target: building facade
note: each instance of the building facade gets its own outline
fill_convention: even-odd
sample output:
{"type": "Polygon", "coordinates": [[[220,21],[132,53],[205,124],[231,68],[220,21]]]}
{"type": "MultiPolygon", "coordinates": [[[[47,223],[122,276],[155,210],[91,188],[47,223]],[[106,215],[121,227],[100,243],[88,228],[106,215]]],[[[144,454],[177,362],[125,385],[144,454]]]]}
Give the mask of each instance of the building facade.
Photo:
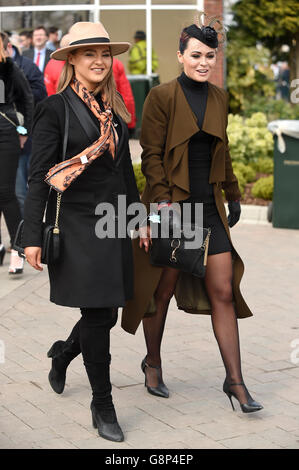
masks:
{"type": "MultiPolygon", "coordinates": [[[[31,29],[38,25],[42,24],[46,27],[57,26],[64,35],[73,23],[79,21],[102,21],[114,41],[120,40],[132,42],[135,30],[146,30],[149,44],[151,43],[159,58],[159,74],[161,83],[167,81],[180,74],[181,69],[176,57],[180,33],[183,28],[194,22],[197,11],[204,10],[206,14],[223,17],[223,0],[63,0],[0,0],[0,29],[18,32],[23,29],[31,29]]],[[[225,86],[224,69],[224,55],[223,46],[219,46],[217,66],[210,81],[221,87],[225,86]]],[[[128,52],[119,57],[126,68],[128,60],[128,52]]]]}

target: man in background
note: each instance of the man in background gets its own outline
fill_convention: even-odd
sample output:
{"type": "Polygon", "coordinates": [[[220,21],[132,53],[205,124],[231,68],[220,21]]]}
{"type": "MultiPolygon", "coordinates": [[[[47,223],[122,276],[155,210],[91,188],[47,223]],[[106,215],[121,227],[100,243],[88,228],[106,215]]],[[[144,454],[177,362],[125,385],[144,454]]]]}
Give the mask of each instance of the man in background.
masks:
{"type": "MultiPolygon", "coordinates": [[[[128,69],[131,74],[146,74],[147,70],[146,63],[147,54],[146,53],[146,35],[144,31],[136,31],[134,38],[135,43],[129,52],[129,58],[128,69]]],[[[158,68],[158,58],[153,48],[152,50],[152,72],[155,73],[158,68]]]]}
{"type": "Polygon", "coordinates": [[[23,56],[27,57],[35,63],[42,73],[44,73],[45,66],[46,66],[50,59],[51,50],[47,49],[46,44],[48,40],[48,35],[47,31],[44,26],[37,26],[33,31],[32,40],[33,44],[33,48],[24,50],[23,52],[23,56]]]}
{"type": "Polygon", "coordinates": [[[49,49],[53,52],[54,51],[59,47],[59,30],[57,27],[53,26],[52,26],[48,28],[48,40],[46,44],[47,49],[49,49]]]}
{"type": "Polygon", "coordinates": [[[32,42],[32,31],[26,30],[24,30],[20,32],[19,35],[20,44],[22,51],[26,49],[30,49],[33,47],[32,42]]]}

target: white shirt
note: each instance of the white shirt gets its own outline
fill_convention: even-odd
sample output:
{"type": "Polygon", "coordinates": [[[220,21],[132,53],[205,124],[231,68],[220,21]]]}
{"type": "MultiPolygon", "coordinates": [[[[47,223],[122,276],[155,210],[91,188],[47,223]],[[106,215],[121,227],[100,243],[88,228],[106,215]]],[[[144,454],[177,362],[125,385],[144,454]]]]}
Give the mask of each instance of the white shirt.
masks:
{"type": "Polygon", "coordinates": [[[41,50],[37,50],[35,47],[34,50],[34,56],[33,61],[35,64],[38,56],[39,51],[40,53],[39,65],[38,66],[41,72],[43,73],[44,68],[45,58],[46,48],[45,48],[41,50]]]}

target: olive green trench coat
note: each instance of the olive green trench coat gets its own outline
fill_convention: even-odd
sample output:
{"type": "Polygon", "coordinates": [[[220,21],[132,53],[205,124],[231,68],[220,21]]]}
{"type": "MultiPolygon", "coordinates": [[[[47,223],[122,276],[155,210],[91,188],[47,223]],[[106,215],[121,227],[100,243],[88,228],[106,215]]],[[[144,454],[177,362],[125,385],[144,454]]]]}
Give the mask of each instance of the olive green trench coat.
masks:
{"type": "MultiPolygon", "coordinates": [[[[142,156],[142,170],[146,178],[146,184],[141,201],[146,205],[150,203],[168,199],[174,202],[187,199],[190,195],[189,189],[188,144],[191,137],[199,131],[196,118],[189,105],[177,79],[152,88],[145,101],[143,112],[141,137],[140,142],[143,149],[142,156]]],[[[213,183],[214,195],[217,208],[229,238],[231,240],[222,193],[223,188],[227,201],[236,200],[241,197],[236,176],[233,173],[226,130],[228,113],[228,96],[226,91],[208,82],[208,99],[202,129],[215,137],[213,148],[209,183],[213,183]]],[[[156,312],[153,296],[158,284],[163,268],[152,266],[144,249],[139,249],[139,239],[134,239],[133,243],[134,261],[134,298],[127,302],[122,314],[122,328],[131,334],[135,333],[143,317],[152,315],[156,312]]],[[[178,308],[190,313],[211,314],[211,305],[202,279],[181,272],[177,284],[175,294],[178,308]]],[[[252,313],[246,303],[240,291],[240,284],[244,269],[243,262],[233,246],[232,256],[233,270],[233,278],[232,282],[234,307],[238,318],[251,317],[252,313]]]]}

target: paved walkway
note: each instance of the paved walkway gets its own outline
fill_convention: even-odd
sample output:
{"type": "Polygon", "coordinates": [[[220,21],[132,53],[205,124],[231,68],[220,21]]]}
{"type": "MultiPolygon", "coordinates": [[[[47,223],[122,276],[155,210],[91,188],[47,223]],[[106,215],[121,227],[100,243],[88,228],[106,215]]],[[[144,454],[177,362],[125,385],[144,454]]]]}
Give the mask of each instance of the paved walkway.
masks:
{"type": "Polygon", "coordinates": [[[49,386],[47,378],[50,362],[45,353],[54,340],[65,338],[80,315],[78,310],[56,306],[48,301],[49,289],[46,271],[38,273],[28,266],[20,280],[7,277],[8,256],[0,270],[0,404],[0,448],[92,448],[101,449],[176,448],[180,449],[299,448],[299,303],[298,280],[299,252],[299,231],[272,228],[272,226],[240,223],[232,229],[233,242],[246,263],[246,271],[241,285],[243,293],[254,312],[254,317],[239,321],[241,340],[244,378],[253,396],[264,404],[265,410],[251,415],[242,414],[239,407],[233,413],[229,401],[222,391],[224,370],[212,331],[209,316],[193,316],[177,310],[173,301],[170,309],[163,346],[164,378],[171,392],[170,399],[157,398],[148,394],[144,386],[140,363],[145,351],[142,329],[134,337],[121,330],[119,323],[112,331],[112,371],[113,394],[120,423],[125,433],[125,442],[120,444],[111,443],[100,438],[92,427],[89,406],[91,393],[81,358],[76,358],[68,369],[65,393],[57,396],[49,386]]]}

